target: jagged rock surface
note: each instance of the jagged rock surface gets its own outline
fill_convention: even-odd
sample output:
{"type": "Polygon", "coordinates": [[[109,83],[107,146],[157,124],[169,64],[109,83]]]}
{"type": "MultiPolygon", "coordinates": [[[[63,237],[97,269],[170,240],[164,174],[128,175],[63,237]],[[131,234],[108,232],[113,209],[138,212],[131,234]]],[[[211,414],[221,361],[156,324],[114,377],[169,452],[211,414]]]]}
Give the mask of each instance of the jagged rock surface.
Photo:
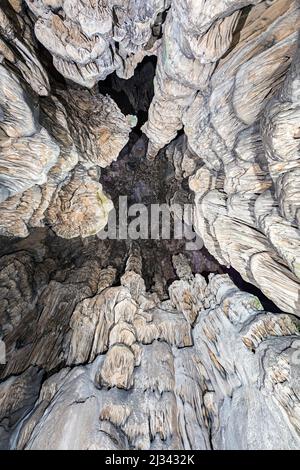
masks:
{"type": "Polygon", "coordinates": [[[51,88],[47,74],[39,60],[36,40],[30,33],[30,19],[22,10],[13,12],[13,8],[6,10],[1,7],[1,33],[3,49],[0,50],[0,79],[1,83],[0,96],[1,117],[0,128],[0,163],[1,167],[0,182],[0,235],[26,237],[30,228],[50,225],[57,234],[66,238],[91,235],[101,230],[107,224],[108,214],[112,207],[110,199],[105,195],[99,182],[100,167],[104,168],[116,159],[128,140],[129,134],[136,121],[134,116],[124,116],[114,101],[109,97],[83,90],[63,87],[55,82],[51,88]],[[18,56],[22,52],[22,62],[18,56]]]}
{"type": "MultiPolygon", "coordinates": [[[[272,314],[264,311],[256,296],[239,291],[227,275],[211,275],[208,282],[199,274],[193,274],[184,256],[176,256],[173,260],[179,279],[169,287],[170,298],[162,303],[155,293],[147,292],[141,273],[142,264],[138,249],[130,252],[120,283],[114,286],[116,271],[112,268],[102,268],[99,262],[94,262],[92,278],[88,277],[92,265],[78,266],[76,271],[60,273],[61,282],[44,280],[44,288],[38,302],[39,315],[32,315],[14,353],[10,350],[7,368],[1,374],[10,376],[0,385],[2,446],[19,449],[163,449],[290,449],[299,448],[300,430],[299,377],[291,356],[299,339],[299,320],[287,314],[272,314]]],[[[27,278],[21,277],[27,287],[27,298],[22,298],[23,308],[10,302],[11,316],[5,327],[10,330],[13,321],[15,329],[9,332],[11,344],[15,344],[11,335],[19,337],[23,323],[19,321],[26,305],[29,311],[33,301],[34,270],[27,269],[27,278]]],[[[7,279],[9,266],[8,258],[0,274],[7,279]]],[[[20,262],[28,263],[23,254],[18,254],[20,262]]]]}
{"type": "Polygon", "coordinates": [[[121,78],[129,78],[133,75],[135,67],[142,61],[145,56],[155,54],[160,44],[161,27],[163,20],[163,13],[170,7],[170,0],[101,0],[97,1],[85,0],[61,0],[54,3],[46,0],[26,0],[27,5],[35,16],[34,32],[37,38],[53,55],[53,64],[64,77],[84,86],[91,88],[100,80],[104,80],[108,75],[115,71],[121,78]]]}
{"type": "Polygon", "coordinates": [[[210,253],[223,265],[236,269],[246,281],[256,285],[284,311],[299,315],[299,254],[300,244],[298,220],[299,194],[299,127],[300,123],[298,30],[300,21],[299,3],[295,1],[253,2],[251,8],[245,8],[250,2],[216,2],[196,2],[175,1],[168,16],[155,82],[155,95],[149,111],[149,122],[143,127],[150,139],[148,154],[151,159],[160,149],[176,137],[177,131],[184,126],[185,137],[173,142],[169,148],[179,177],[193,175],[189,185],[195,193],[195,227],[210,253]]]}
{"type": "MultiPolygon", "coordinates": [[[[0,339],[6,343],[7,363],[0,367],[0,449],[300,449],[299,356],[299,142],[300,134],[299,37],[300,8],[298,1],[278,0],[125,0],[6,0],[0,8],[0,234],[12,239],[1,243],[0,272],[0,339]],[[179,245],[169,245],[167,254],[160,256],[167,245],[131,245],[92,237],[106,225],[113,201],[125,187],[133,202],[157,201],[162,195],[169,203],[187,200],[186,180],[194,194],[194,226],[215,260],[207,259],[204,251],[189,255],[197,267],[191,268],[179,245]],[[125,116],[111,96],[101,95],[95,85],[114,71],[119,78],[128,79],[147,55],[157,55],[154,95],[144,130],[146,135],[137,140],[126,157],[121,153],[137,120],[133,115],[125,116]],[[275,303],[279,309],[269,313],[252,293],[240,291],[226,273],[232,268],[275,303]],[[147,150],[150,161],[166,146],[166,162],[137,164],[147,150]],[[174,167],[176,185],[170,177],[170,162],[174,167]],[[158,172],[167,178],[163,190],[158,172]],[[136,169],[129,186],[130,173],[125,167],[136,169]],[[151,171],[152,187],[148,184],[146,172],[151,171]]],[[[131,106],[145,113],[150,95],[139,94],[128,82],[124,89],[131,106]]],[[[121,81],[112,77],[116,92],[121,81]]]]}

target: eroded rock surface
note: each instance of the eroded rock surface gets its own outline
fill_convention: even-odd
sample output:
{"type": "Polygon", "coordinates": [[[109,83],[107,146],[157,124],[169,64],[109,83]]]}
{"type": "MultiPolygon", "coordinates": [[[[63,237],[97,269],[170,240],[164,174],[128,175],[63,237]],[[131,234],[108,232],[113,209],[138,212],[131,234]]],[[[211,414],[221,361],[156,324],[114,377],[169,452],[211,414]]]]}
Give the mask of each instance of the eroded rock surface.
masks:
{"type": "Polygon", "coordinates": [[[43,0],[27,0],[27,5],[35,16],[34,32],[37,38],[52,54],[54,65],[61,74],[68,79],[90,88],[94,86],[99,80],[103,80],[115,70],[121,78],[128,78],[133,75],[135,67],[148,55],[155,54],[159,45],[164,14],[171,4],[170,0],[127,0],[123,1],[109,0],[92,1],[88,0],[65,0],[54,2],[43,0]]]}
{"type": "Polygon", "coordinates": [[[5,364],[0,365],[0,449],[300,449],[299,358],[300,339],[299,300],[299,219],[300,59],[299,38],[300,8],[297,0],[104,0],[6,0],[0,8],[0,346],[5,345],[5,364]],[[103,229],[120,195],[127,195],[131,203],[193,203],[193,225],[206,249],[184,253],[185,240],[141,241],[101,240],[95,235],[103,229]],[[150,83],[142,89],[143,81],[152,80],[155,66],[154,91],[150,83]]]}
{"type": "Polygon", "coordinates": [[[0,93],[1,121],[0,164],[1,168],[0,183],[0,235],[24,237],[28,235],[30,228],[51,225],[56,233],[65,238],[91,235],[102,229],[106,224],[112,204],[99,183],[100,167],[104,168],[117,158],[121,150],[127,142],[131,129],[136,123],[136,118],[130,115],[124,116],[116,104],[110,97],[82,89],[69,88],[53,81],[51,87],[47,73],[39,60],[38,45],[33,33],[31,21],[24,5],[14,12],[13,7],[1,7],[1,34],[3,47],[0,51],[0,68],[1,86],[0,93]],[[22,52],[22,60],[18,57],[22,52]]]}
{"type": "MultiPolygon", "coordinates": [[[[120,283],[114,284],[116,271],[112,268],[102,268],[96,261],[88,283],[86,275],[91,272],[91,265],[78,266],[75,280],[71,272],[61,273],[61,280],[46,283],[37,304],[40,315],[32,314],[27,330],[14,353],[10,349],[8,363],[1,375],[11,374],[0,386],[3,415],[1,423],[6,447],[21,449],[268,449],[299,449],[299,379],[293,357],[299,343],[299,319],[284,313],[272,314],[264,311],[257,297],[239,290],[227,275],[210,275],[208,282],[199,274],[194,275],[184,255],[172,257],[179,278],[169,287],[169,299],[161,302],[155,293],[147,292],[141,273],[142,263],[138,249],[133,249],[129,254],[120,283]],[[44,377],[40,390],[43,373],[52,371],[49,378],[44,377]]],[[[7,334],[8,339],[22,329],[22,323],[15,317],[15,331],[7,334]]]]}
{"type": "Polygon", "coordinates": [[[173,2],[165,29],[155,82],[155,95],[149,111],[149,122],[143,127],[150,139],[148,154],[151,159],[160,149],[176,137],[177,131],[183,127],[185,136],[172,143],[169,150],[179,175],[191,176],[190,187],[195,193],[195,227],[209,251],[222,265],[231,266],[241,274],[244,280],[257,286],[283,310],[299,315],[299,230],[297,216],[299,201],[298,181],[299,161],[299,53],[298,49],[299,3],[278,0],[273,2],[219,2],[214,6],[209,2],[173,2]]]}

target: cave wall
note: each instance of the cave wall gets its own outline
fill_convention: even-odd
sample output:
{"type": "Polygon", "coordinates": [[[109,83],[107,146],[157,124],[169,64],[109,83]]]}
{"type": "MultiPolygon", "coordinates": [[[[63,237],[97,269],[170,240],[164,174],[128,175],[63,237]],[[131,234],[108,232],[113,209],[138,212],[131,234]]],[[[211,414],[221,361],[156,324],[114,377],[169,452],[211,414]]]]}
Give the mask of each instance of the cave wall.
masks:
{"type": "Polygon", "coordinates": [[[139,248],[134,246],[128,251],[125,269],[118,282],[115,267],[102,267],[113,255],[105,257],[100,249],[97,258],[86,260],[75,267],[55,269],[55,259],[47,258],[37,263],[27,251],[6,255],[1,264],[0,283],[2,291],[12,285],[16,286],[7,297],[5,324],[8,360],[0,375],[7,380],[0,382],[0,432],[2,448],[23,449],[293,449],[299,448],[300,407],[298,370],[292,359],[297,352],[300,322],[296,317],[286,314],[265,312],[257,298],[238,289],[227,275],[212,274],[207,281],[201,274],[193,274],[186,258],[182,255],[172,257],[179,278],[169,286],[169,298],[162,302],[154,292],[147,291],[141,274],[142,264],[139,248]],[[14,266],[18,263],[22,266],[17,271],[14,266]]]}
{"type": "Polygon", "coordinates": [[[209,251],[224,265],[235,267],[245,280],[257,286],[283,310],[297,315],[299,311],[299,228],[297,211],[299,207],[299,125],[300,121],[299,94],[299,54],[298,50],[299,2],[280,1],[251,3],[250,7],[241,9],[247,2],[217,2],[219,11],[209,3],[189,2],[189,10],[184,2],[174,2],[165,31],[155,84],[156,91],[149,113],[149,122],[143,127],[150,140],[148,152],[152,159],[159,149],[176,137],[177,131],[183,127],[186,137],[186,149],[179,148],[183,159],[186,154],[193,154],[200,167],[190,181],[190,187],[195,193],[195,226],[209,251]],[[159,118],[168,115],[167,125],[159,118]],[[222,19],[216,20],[221,13],[222,19]]]}
{"type": "MultiPolygon", "coordinates": [[[[1,241],[0,274],[0,339],[6,341],[7,363],[0,368],[0,448],[17,449],[299,449],[300,421],[298,352],[299,346],[299,147],[300,105],[298,28],[300,19],[298,1],[196,0],[98,0],[5,0],[0,8],[0,233],[7,241],[1,241]],[[106,225],[116,194],[109,194],[109,175],[122,179],[122,163],[114,169],[113,164],[129,141],[132,130],[140,127],[137,117],[122,110],[109,93],[100,93],[98,83],[115,73],[114,86],[129,78],[135,83],[134,70],[147,56],[157,56],[153,99],[135,153],[142,158],[147,150],[148,172],[163,153],[173,165],[178,185],[188,178],[194,197],[194,226],[209,252],[220,263],[219,274],[192,269],[187,257],[177,253],[172,258],[176,281],[165,267],[166,259],[142,254],[150,249],[141,243],[117,245],[92,237],[106,225]],[[233,267],[245,281],[259,288],[279,309],[275,312],[265,311],[258,298],[237,288],[228,275],[220,273],[233,267]],[[155,266],[157,280],[153,289],[145,285],[147,263],[155,266]]],[[[150,97],[136,99],[127,81],[129,101],[144,103],[150,97]]]]}
{"type": "Polygon", "coordinates": [[[20,11],[15,12],[12,7],[1,9],[1,28],[2,36],[0,54],[1,89],[0,94],[1,116],[1,151],[0,158],[2,171],[0,178],[0,235],[26,237],[32,227],[51,226],[57,235],[66,238],[81,236],[86,237],[98,232],[106,225],[109,213],[113,206],[108,196],[104,194],[99,178],[101,170],[116,160],[121,150],[127,142],[131,129],[136,123],[136,118],[130,115],[124,116],[114,101],[108,96],[78,88],[69,88],[56,81],[50,86],[50,80],[39,58],[38,45],[33,33],[33,24],[21,4],[20,11]]]}

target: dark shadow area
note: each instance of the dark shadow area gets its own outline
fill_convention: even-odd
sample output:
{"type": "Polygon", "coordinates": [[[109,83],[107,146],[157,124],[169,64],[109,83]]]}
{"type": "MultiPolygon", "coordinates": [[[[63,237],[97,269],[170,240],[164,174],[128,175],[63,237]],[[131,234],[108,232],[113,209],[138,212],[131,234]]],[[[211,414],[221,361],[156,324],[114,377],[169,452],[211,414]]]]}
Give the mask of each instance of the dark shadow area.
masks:
{"type": "Polygon", "coordinates": [[[133,76],[127,80],[118,77],[116,73],[111,74],[103,81],[99,82],[99,90],[101,94],[107,94],[111,96],[125,115],[130,114],[136,115],[138,119],[136,130],[141,134],[140,129],[143,124],[148,120],[148,110],[154,95],[154,81],[157,59],[155,56],[144,57],[143,60],[136,68],[133,76]]]}
{"type": "Polygon", "coordinates": [[[242,30],[251,11],[253,7],[252,4],[241,9],[242,12],[236,28],[233,37],[232,42],[229,48],[226,52],[222,57],[221,59],[225,58],[229,55],[239,42],[240,40],[241,30],[242,30]]]}
{"type": "Polygon", "coordinates": [[[247,292],[256,296],[260,301],[265,311],[273,313],[279,313],[281,312],[280,308],[275,305],[272,301],[263,294],[261,290],[252,284],[248,283],[249,282],[244,281],[240,274],[233,268],[228,268],[230,269],[224,267],[224,272],[228,274],[237,287],[241,290],[247,292]]]}

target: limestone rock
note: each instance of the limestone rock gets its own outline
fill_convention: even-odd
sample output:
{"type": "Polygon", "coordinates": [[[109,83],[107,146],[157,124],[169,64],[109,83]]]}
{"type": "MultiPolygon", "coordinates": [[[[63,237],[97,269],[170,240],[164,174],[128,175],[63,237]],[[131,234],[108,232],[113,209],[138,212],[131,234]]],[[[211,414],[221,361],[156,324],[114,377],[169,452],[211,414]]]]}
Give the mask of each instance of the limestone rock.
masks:
{"type": "Polygon", "coordinates": [[[1,89],[0,94],[0,167],[0,213],[1,217],[0,230],[1,235],[23,237],[27,237],[31,228],[52,224],[56,233],[66,237],[87,236],[102,229],[106,225],[108,213],[112,207],[109,197],[105,195],[99,182],[100,173],[99,168],[108,166],[116,159],[128,140],[129,134],[136,121],[133,115],[124,116],[112,98],[84,90],[70,89],[56,84],[50,94],[50,83],[47,73],[39,59],[37,44],[30,26],[30,19],[22,8],[13,11],[11,6],[0,9],[3,51],[0,62],[1,89]],[[67,200],[76,189],[76,197],[71,208],[67,208],[67,200]],[[70,219],[71,215],[77,218],[77,229],[70,219]]]}
{"type": "Polygon", "coordinates": [[[99,0],[95,2],[80,0],[76,1],[68,0],[54,4],[45,0],[26,0],[27,5],[34,14],[36,18],[34,30],[37,38],[53,55],[53,64],[62,75],[68,79],[85,86],[91,88],[100,80],[104,79],[115,70],[120,77],[128,78],[133,74],[135,66],[147,55],[151,52],[155,53],[155,43],[160,37],[163,14],[170,5],[170,0],[128,0],[120,2],[113,0],[108,1],[99,0]]]}
{"type": "Polygon", "coordinates": [[[25,92],[16,76],[15,76],[0,63],[1,84],[0,107],[3,115],[1,125],[0,164],[2,169],[0,179],[0,202],[5,201],[9,197],[15,194],[23,191],[37,184],[42,184],[46,182],[47,178],[47,174],[51,167],[56,163],[59,153],[59,148],[44,128],[39,130],[34,121],[33,106],[27,105],[25,92]]]}
{"type": "MultiPolygon", "coordinates": [[[[162,303],[150,293],[142,289],[135,300],[131,298],[130,289],[119,285],[107,288],[103,282],[94,302],[92,296],[78,303],[89,309],[89,317],[73,315],[71,325],[73,331],[72,354],[63,360],[61,370],[43,382],[38,398],[31,390],[35,387],[30,372],[37,374],[37,369],[29,369],[23,364],[24,371],[17,377],[23,391],[16,402],[11,393],[14,409],[18,410],[7,423],[6,446],[18,449],[232,449],[294,449],[299,447],[299,384],[293,359],[299,339],[299,322],[293,315],[266,313],[257,298],[238,289],[227,275],[210,275],[208,283],[198,274],[196,278],[190,272],[185,283],[191,286],[201,279],[202,290],[198,292],[198,310],[193,329],[178,305],[172,312],[170,300],[162,303]],[[66,360],[75,368],[62,367],[66,360]],[[180,335],[186,335],[185,340],[178,341],[180,335]],[[98,343],[93,345],[87,342],[94,339],[98,343]],[[171,334],[173,321],[177,325],[171,334]],[[86,352],[81,348],[87,344],[86,352]],[[81,318],[81,324],[74,320],[81,318]]],[[[15,390],[17,378],[8,377],[0,386],[0,396],[7,400],[5,390],[15,390]]],[[[57,297],[57,286],[50,282],[47,305],[57,297]]],[[[99,279],[111,279],[112,269],[98,271],[99,279]]],[[[40,339],[39,350],[50,346],[44,329],[44,334],[40,339]]],[[[184,298],[186,286],[177,282],[178,296],[184,298]]],[[[43,358],[40,367],[54,367],[43,358]]],[[[64,289],[71,289],[70,278],[64,289]]],[[[68,337],[68,329],[64,329],[65,341],[68,337]]],[[[46,319],[50,314],[45,312],[41,315],[46,319]]],[[[126,271],[127,277],[134,271],[126,271]]]]}
{"type": "Polygon", "coordinates": [[[101,185],[85,175],[85,172],[81,173],[78,169],[71,178],[69,182],[59,190],[56,196],[54,196],[53,201],[47,211],[47,217],[55,233],[64,238],[71,238],[79,236],[86,237],[96,234],[104,228],[107,222],[109,212],[113,206],[112,202],[103,194],[101,185]]]}
{"type": "Polygon", "coordinates": [[[0,449],[204,450],[299,449],[300,445],[300,342],[299,297],[300,255],[299,220],[300,56],[299,41],[300,9],[298,0],[7,0],[0,6],[0,449]],[[105,227],[113,207],[120,212],[119,195],[148,210],[152,204],[169,203],[178,208],[172,212],[175,221],[181,217],[179,208],[189,204],[183,227],[196,230],[197,249],[185,239],[155,240],[102,239],[98,233],[105,227]]]}

